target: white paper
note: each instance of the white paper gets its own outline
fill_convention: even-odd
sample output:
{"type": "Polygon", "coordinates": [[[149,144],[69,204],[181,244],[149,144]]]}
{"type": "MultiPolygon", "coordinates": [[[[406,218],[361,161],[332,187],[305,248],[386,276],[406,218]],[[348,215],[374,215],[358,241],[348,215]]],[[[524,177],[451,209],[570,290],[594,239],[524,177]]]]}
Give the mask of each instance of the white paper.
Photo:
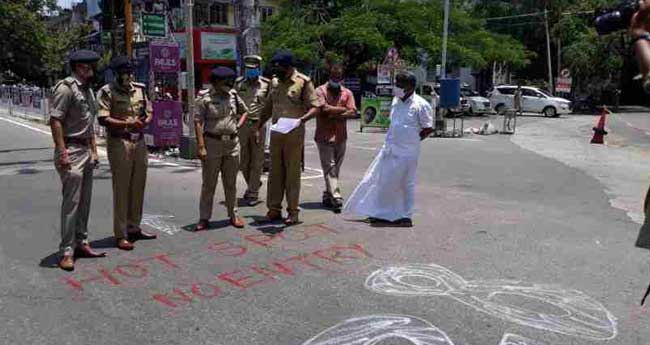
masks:
{"type": "Polygon", "coordinates": [[[271,131],[272,131],[283,134],[287,134],[296,128],[300,126],[301,122],[300,119],[283,118],[279,118],[277,122],[271,126],[271,131]]]}

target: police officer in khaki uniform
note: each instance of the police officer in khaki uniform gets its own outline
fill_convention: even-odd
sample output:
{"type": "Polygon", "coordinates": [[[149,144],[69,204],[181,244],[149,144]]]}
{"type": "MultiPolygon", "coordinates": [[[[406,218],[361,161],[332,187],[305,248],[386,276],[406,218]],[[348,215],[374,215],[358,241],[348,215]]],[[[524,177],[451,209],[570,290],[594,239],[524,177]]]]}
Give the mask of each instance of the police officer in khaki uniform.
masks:
{"type": "Polygon", "coordinates": [[[253,104],[262,105],[265,98],[267,97],[270,80],[261,76],[261,71],[260,66],[262,58],[256,55],[244,56],[245,75],[237,79],[235,85],[235,89],[248,107],[249,111],[247,120],[239,130],[239,136],[241,148],[240,161],[240,169],[247,184],[247,189],[243,197],[245,203],[249,206],[256,206],[259,202],[259,191],[262,184],[261,179],[263,170],[264,154],[265,131],[262,131],[257,138],[254,132],[254,128],[259,119],[259,112],[252,108],[253,104]]]}
{"type": "Polygon", "coordinates": [[[253,106],[261,115],[255,129],[258,136],[261,128],[270,117],[275,124],[282,117],[302,120],[300,126],[285,135],[275,132],[271,133],[271,166],[268,187],[267,205],[269,209],[266,221],[270,222],[282,219],[282,202],[286,193],[288,216],[285,221],[286,226],[299,223],[299,202],[302,154],[304,145],[305,128],[303,123],[316,116],[319,110],[319,105],[313,84],[310,78],[298,72],[294,67],[294,57],[290,51],[276,51],[271,62],[275,77],[272,81],[268,96],[264,102],[263,107],[253,106]]]}
{"type": "Polygon", "coordinates": [[[113,191],[114,234],[118,248],[124,250],[130,250],[134,248],[133,241],[139,239],[155,239],[157,235],[145,233],[140,227],[143,213],[143,205],[148,163],[148,155],[147,148],[143,139],[143,130],[152,120],[151,105],[147,98],[145,85],[133,82],[133,66],[127,57],[122,56],[112,59],[110,66],[116,76],[114,81],[102,87],[98,93],[99,119],[101,125],[107,127],[107,145],[108,157],[111,168],[113,191]]]}
{"type": "Polygon", "coordinates": [[[94,93],[89,84],[94,76],[95,64],[100,58],[97,53],[87,50],[80,50],[72,53],[69,58],[72,75],[58,82],[53,89],[50,114],[50,126],[55,146],[54,161],[62,182],[61,237],[60,249],[62,257],[59,264],[60,268],[70,271],[74,269],[74,257],[101,257],[107,254],[93,251],[88,241],[88,232],[87,228],[92,194],[93,170],[98,164],[97,147],[93,127],[97,112],[94,93]]]}
{"type": "Polygon", "coordinates": [[[232,69],[227,67],[218,67],[211,72],[210,81],[212,85],[209,89],[201,92],[196,102],[195,127],[198,149],[198,156],[202,163],[202,189],[200,199],[200,219],[194,230],[202,231],[207,229],[212,215],[215,190],[219,177],[221,173],[228,215],[231,225],[237,228],[244,228],[244,222],[238,215],[236,207],[236,185],[239,168],[240,152],[240,145],[238,135],[238,128],[242,127],[246,121],[248,109],[246,105],[233,88],[236,75],[232,69]]]}

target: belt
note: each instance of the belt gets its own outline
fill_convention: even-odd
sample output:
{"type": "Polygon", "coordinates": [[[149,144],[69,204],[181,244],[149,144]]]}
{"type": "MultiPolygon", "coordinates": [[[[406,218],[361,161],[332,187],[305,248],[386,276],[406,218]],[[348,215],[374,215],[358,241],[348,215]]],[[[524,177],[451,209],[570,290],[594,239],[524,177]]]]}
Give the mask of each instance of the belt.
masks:
{"type": "Polygon", "coordinates": [[[237,137],[238,139],[238,134],[217,134],[206,132],[205,131],[204,136],[207,137],[220,141],[235,140],[237,137]]]}
{"type": "Polygon", "coordinates": [[[71,144],[85,146],[89,146],[91,143],[91,139],[89,138],[68,137],[67,137],[64,138],[64,143],[68,145],[71,144]]]}
{"type": "Polygon", "coordinates": [[[124,132],[108,132],[109,137],[127,140],[132,142],[136,142],[140,141],[143,137],[143,134],[139,132],[138,133],[124,132]]]}

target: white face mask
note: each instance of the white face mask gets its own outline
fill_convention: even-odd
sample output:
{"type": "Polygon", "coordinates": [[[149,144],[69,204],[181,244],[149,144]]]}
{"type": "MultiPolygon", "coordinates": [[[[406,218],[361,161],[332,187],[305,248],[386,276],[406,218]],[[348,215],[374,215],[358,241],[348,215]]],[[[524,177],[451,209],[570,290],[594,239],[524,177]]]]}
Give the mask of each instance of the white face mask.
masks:
{"type": "Polygon", "coordinates": [[[395,97],[402,98],[405,96],[405,92],[403,88],[395,87],[393,89],[393,94],[395,97]]]}

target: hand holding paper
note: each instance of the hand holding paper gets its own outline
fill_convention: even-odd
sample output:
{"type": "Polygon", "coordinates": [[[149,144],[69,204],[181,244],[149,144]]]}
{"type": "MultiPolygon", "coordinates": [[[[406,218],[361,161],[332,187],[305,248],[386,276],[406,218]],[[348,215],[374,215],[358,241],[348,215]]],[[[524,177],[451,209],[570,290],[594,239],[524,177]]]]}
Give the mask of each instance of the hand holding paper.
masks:
{"type": "Polygon", "coordinates": [[[300,126],[302,120],[298,119],[287,118],[281,117],[283,118],[279,118],[277,122],[271,126],[271,131],[272,131],[283,134],[287,134],[296,128],[300,126]]]}

